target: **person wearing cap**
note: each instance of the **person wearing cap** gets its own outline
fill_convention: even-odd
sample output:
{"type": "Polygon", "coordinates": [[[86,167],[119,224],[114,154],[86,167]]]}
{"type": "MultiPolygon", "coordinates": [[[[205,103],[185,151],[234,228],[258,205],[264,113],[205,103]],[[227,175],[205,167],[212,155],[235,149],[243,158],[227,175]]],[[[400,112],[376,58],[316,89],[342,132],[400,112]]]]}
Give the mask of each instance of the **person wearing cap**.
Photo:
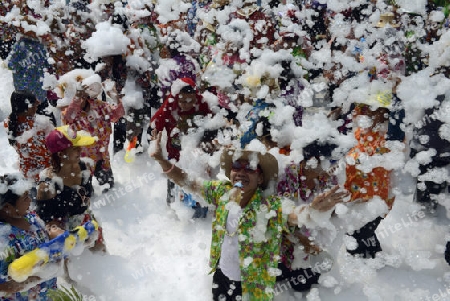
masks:
{"type": "Polygon", "coordinates": [[[274,296],[274,289],[280,255],[280,247],[283,230],[289,232],[288,221],[293,224],[299,224],[299,217],[303,220],[308,220],[310,210],[328,211],[332,209],[336,203],[340,202],[345,193],[337,191],[337,187],[324,194],[317,196],[311,204],[298,207],[294,207],[293,203],[275,196],[265,196],[264,191],[277,177],[278,171],[278,161],[270,154],[251,151],[232,149],[226,149],[222,152],[220,163],[230,181],[204,181],[198,178],[193,180],[187,173],[164,158],[161,147],[161,132],[156,135],[156,147],[152,156],[160,165],[164,174],[178,185],[195,193],[202,196],[206,202],[215,206],[212,228],[212,237],[210,261],[211,273],[214,273],[212,291],[214,300],[272,300],[274,296]]]}
{"type": "Polygon", "coordinates": [[[157,71],[158,78],[163,100],[171,93],[171,87],[174,81],[181,78],[189,78],[196,83],[197,76],[200,72],[200,67],[196,59],[191,56],[189,51],[193,50],[195,51],[199,50],[200,46],[194,39],[189,36],[189,34],[178,29],[173,30],[175,31],[169,33],[163,40],[165,39],[165,45],[161,51],[161,58],[169,60],[165,62],[162,61],[157,71]],[[170,69],[166,67],[170,65],[170,69]]]}
{"type": "Polygon", "coordinates": [[[50,300],[48,295],[49,289],[57,289],[56,278],[44,279],[37,276],[31,276],[26,280],[22,282],[16,282],[8,277],[8,265],[27,252],[34,250],[42,244],[49,241],[49,236],[42,221],[36,214],[29,211],[31,200],[29,193],[31,187],[31,183],[18,174],[0,175],[0,238],[2,242],[0,249],[1,253],[7,256],[1,256],[0,261],[0,293],[2,296],[2,300],[50,300]]]}
{"type": "Polygon", "coordinates": [[[37,181],[39,178],[39,173],[46,168],[50,166],[50,154],[45,145],[45,136],[54,128],[52,122],[47,116],[37,115],[37,111],[39,103],[35,95],[28,91],[14,91],[11,95],[10,99],[12,111],[8,118],[4,123],[6,129],[8,133],[8,139],[9,143],[16,151],[19,157],[19,169],[27,179],[37,181]]]}
{"type": "MultiPolygon", "coordinates": [[[[86,132],[82,131],[75,132],[67,125],[55,129],[46,136],[46,145],[52,154],[52,166],[46,169],[42,172],[39,184],[37,188],[36,209],[37,213],[50,228],[54,225],[65,230],[69,230],[90,220],[95,220],[89,209],[90,204],[89,199],[93,195],[92,176],[87,161],[81,158],[82,148],[93,145],[98,141],[97,137],[93,137],[86,132]]],[[[96,242],[95,249],[104,249],[101,233],[100,230],[99,238],[96,242]]]]}
{"type": "Polygon", "coordinates": [[[69,126],[75,132],[83,130],[88,132],[92,136],[98,137],[97,143],[82,147],[81,154],[84,157],[88,157],[94,161],[94,175],[97,179],[100,185],[110,184],[103,190],[106,191],[114,186],[114,178],[110,163],[109,144],[112,131],[112,124],[118,121],[125,113],[124,108],[115,88],[106,92],[113,100],[116,100],[117,104],[113,104],[97,99],[102,92],[102,82],[99,75],[95,74],[83,80],[75,96],[70,103],[68,107],[63,110],[61,115],[63,123],[69,126]]]}
{"type": "MultiPolygon", "coordinates": [[[[187,134],[189,129],[196,128],[195,119],[201,116],[205,116],[211,113],[208,105],[200,94],[194,82],[191,78],[182,78],[174,81],[172,92],[165,100],[163,104],[153,116],[150,122],[150,126],[155,130],[159,132],[166,130],[167,134],[167,139],[166,148],[169,160],[174,160],[178,162],[180,158],[180,151],[182,147],[181,142],[181,137],[187,134]]],[[[169,205],[172,202],[174,186],[172,182],[168,182],[168,190],[167,201],[169,205]]]]}

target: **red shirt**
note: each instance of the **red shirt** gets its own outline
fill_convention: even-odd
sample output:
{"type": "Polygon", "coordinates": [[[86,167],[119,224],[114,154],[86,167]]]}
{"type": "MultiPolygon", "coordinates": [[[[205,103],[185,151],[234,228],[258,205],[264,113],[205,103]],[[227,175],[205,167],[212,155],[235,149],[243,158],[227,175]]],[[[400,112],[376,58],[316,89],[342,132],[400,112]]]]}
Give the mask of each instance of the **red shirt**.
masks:
{"type": "Polygon", "coordinates": [[[187,111],[181,111],[177,103],[176,97],[169,95],[166,99],[163,104],[154,115],[151,120],[152,127],[159,131],[166,130],[168,135],[166,147],[169,159],[179,160],[181,147],[180,134],[186,134],[189,128],[196,127],[193,121],[195,116],[204,116],[211,113],[207,103],[203,100],[202,96],[197,95],[197,102],[191,110],[187,111]]]}

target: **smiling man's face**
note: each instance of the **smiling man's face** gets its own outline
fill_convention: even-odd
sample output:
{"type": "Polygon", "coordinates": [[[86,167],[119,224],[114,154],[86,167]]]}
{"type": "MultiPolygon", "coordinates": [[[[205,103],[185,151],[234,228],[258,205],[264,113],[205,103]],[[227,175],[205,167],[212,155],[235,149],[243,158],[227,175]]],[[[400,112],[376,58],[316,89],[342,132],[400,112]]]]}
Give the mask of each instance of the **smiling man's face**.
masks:
{"type": "Polygon", "coordinates": [[[252,191],[256,190],[263,182],[263,175],[262,171],[259,167],[255,169],[255,166],[250,165],[248,160],[238,160],[233,163],[232,168],[230,172],[230,179],[233,185],[241,181],[243,191],[245,192],[252,191]]]}

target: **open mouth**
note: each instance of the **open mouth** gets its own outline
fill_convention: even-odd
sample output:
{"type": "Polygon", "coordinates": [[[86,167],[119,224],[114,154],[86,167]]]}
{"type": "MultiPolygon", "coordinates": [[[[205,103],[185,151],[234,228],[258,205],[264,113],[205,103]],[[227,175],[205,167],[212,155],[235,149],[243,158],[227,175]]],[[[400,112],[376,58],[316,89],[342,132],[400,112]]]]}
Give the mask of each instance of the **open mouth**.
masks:
{"type": "Polygon", "coordinates": [[[240,185],[242,188],[248,185],[249,181],[245,179],[241,178],[238,178],[234,179],[233,185],[238,185],[236,184],[240,183],[240,185]]]}

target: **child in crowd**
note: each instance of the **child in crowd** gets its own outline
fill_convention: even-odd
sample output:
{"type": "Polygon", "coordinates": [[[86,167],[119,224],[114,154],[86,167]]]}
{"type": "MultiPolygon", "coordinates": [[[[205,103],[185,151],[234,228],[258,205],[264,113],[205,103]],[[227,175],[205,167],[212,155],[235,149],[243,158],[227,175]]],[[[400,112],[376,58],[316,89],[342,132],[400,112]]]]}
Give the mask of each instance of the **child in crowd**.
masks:
{"type": "Polygon", "coordinates": [[[49,289],[56,289],[56,277],[49,280],[42,279],[36,276],[32,276],[23,282],[17,282],[8,278],[8,266],[14,259],[18,258],[26,252],[31,251],[35,249],[44,242],[48,242],[49,238],[44,224],[36,214],[28,212],[31,201],[28,191],[32,185],[21,176],[12,174],[0,176],[0,224],[1,254],[7,255],[0,258],[0,293],[3,293],[1,300],[17,301],[32,300],[49,300],[48,293],[49,289]]]}
{"type": "MultiPolygon", "coordinates": [[[[38,184],[36,205],[39,216],[45,221],[49,228],[53,225],[65,230],[69,230],[81,225],[88,221],[95,220],[94,215],[89,211],[90,198],[93,194],[92,177],[88,164],[80,158],[82,147],[93,145],[96,141],[96,137],[92,137],[88,133],[80,131],[76,133],[71,131],[68,125],[54,129],[46,138],[46,145],[51,153],[52,163],[52,167],[44,170],[41,175],[41,182],[38,184]]],[[[101,234],[101,228],[99,228],[99,237],[93,250],[105,250],[101,234]]]]}

